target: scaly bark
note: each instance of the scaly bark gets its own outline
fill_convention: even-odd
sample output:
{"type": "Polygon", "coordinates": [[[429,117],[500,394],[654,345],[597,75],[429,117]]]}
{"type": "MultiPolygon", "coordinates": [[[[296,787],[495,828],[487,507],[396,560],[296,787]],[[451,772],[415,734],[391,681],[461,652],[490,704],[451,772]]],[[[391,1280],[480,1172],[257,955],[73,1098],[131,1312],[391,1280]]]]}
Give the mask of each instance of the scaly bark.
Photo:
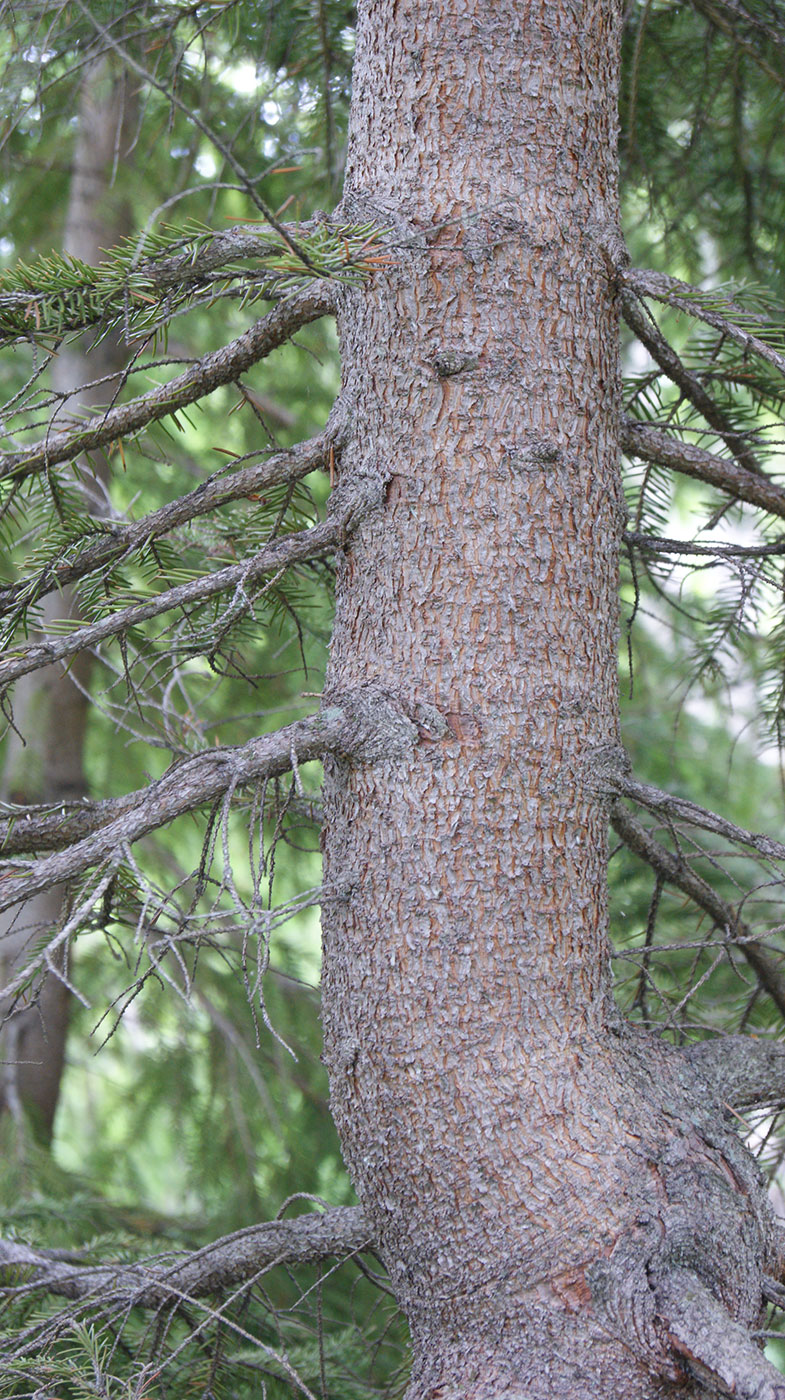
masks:
{"type": "MultiPolygon", "coordinates": [[[[324,1027],[333,1109],[351,1173],[411,1327],[414,1357],[408,1400],[586,1400],[587,1395],[649,1400],[689,1381],[688,1325],[662,1315],[689,1270],[743,1329],[759,1316],[762,1272],[773,1264],[770,1215],[753,1165],[690,1067],[671,1047],[622,1027],[612,1005],[608,955],[605,867],[608,779],[617,748],[617,555],[622,519],[618,456],[619,402],[617,297],[609,267],[619,244],[615,144],[620,5],[616,0],[494,0],[367,0],[360,6],[345,211],[389,225],[398,268],[373,293],[347,297],[340,317],[346,392],[354,403],[353,435],[341,461],[347,480],[376,482],[380,505],[358,525],[339,562],[336,622],[326,696],[347,704],[369,684],[386,688],[419,725],[420,745],[399,760],[327,762],[325,801],[324,1027]]],[[[701,1355],[702,1375],[732,1371],[701,1355]]]]}

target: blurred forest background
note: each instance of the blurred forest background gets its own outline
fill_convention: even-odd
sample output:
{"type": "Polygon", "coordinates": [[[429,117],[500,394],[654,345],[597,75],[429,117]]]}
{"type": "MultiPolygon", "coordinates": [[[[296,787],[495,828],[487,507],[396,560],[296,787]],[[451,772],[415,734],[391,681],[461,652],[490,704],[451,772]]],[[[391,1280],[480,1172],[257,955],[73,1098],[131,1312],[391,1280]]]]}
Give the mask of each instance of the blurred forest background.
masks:
{"type": "MultiPolygon", "coordinates": [[[[219,1235],[311,1205],[354,1201],[328,1111],[326,1077],[320,1063],[318,765],[305,765],[245,800],[186,815],[141,840],[101,906],[82,922],[62,973],[63,1059],[44,1107],[8,1088],[0,1115],[0,1234],[84,1257],[131,1259],[178,1247],[197,1248],[219,1235]]],[[[300,225],[339,203],[353,52],[353,8],[336,0],[4,3],[0,28],[0,267],[13,269],[70,251],[88,263],[123,245],[127,259],[181,245],[197,248],[204,231],[265,222],[265,209],[300,225]],[[87,200],[96,252],[74,246],[87,200]],[[99,136],[109,139],[95,177],[99,136]]],[[[631,459],[625,466],[629,511],[619,659],[625,740],[637,777],[685,796],[751,830],[782,837],[785,720],[782,523],[704,484],[631,459]]],[[[634,262],[703,287],[730,290],[776,322],[785,292],[785,9],[762,0],[630,0],[627,5],[620,138],[624,228],[634,262]]],[[[81,719],[49,678],[28,677],[11,713],[7,700],[0,770],[4,808],[132,791],[165,772],[173,757],[241,743],[313,710],[322,685],[331,614],[329,554],[273,578],[253,609],[228,618],[210,599],[93,648],[96,660],[68,683],[80,693],[81,719]],[[66,726],[85,724],[65,777],[66,726]]],[[[71,1331],[50,1326],[63,1301],[16,1293],[4,1302],[0,1395],[238,1397],[399,1395],[405,1381],[405,1334],[392,1299],[367,1261],[268,1272],[254,1290],[203,1316],[140,1313],[96,1324],[87,1307],[72,1307],[71,1331]]],[[[191,491],[226,466],[248,465],[321,433],[339,387],[338,349],[332,319],[318,319],[231,385],[98,455],[84,479],[77,474],[0,487],[0,590],[32,573],[58,549],[65,558],[86,513],[138,518],[191,491]]],[[[718,917],[657,875],[620,840],[610,865],[619,1003],[627,1014],[680,1038],[742,1029],[780,1035],[784,1009],[745,959],[710,942],[718,917]]],[[[714,422],[659,361],[652,326],[625,327],[626,411],[645,424],[666,424],[686,441],[782,471],[781,378],[708,326],[662,309],[658,325],[687,368],[710,363],[714,422]]],[[[112,577],[112,607],[221,568],[268,540],[322,520],[331,483],[328,466],[235,503],[128,559],[112,577]]],[[[140,392],[239,334],[261,313],[253,281],[215,284],[171,313],[154,336],[120,321],[80,379],[100,379],[80,404],[111,401],[112,373],[131,362],[124,395],[140,392]]],[[[775,952],[781,923],[781,875],[758,854],[732,855],[720,839],[664,829],[658,838],[706,876],[737,917],[762,922],[775,952]]],[[[36,379],[42,348],[11,340],[1,356],[6,451],[79,413],[57,356],[36,379]]],[[[105,615],[102,577],[57,594],[50,630],[105,615]]],[[[776,1178],[785,1147],[777,1117],[748,1125],[765,1168],[776,1178]]],[[[36,624],[35,611],[7,610],[0,619],[4,646],[36,624]]]]}

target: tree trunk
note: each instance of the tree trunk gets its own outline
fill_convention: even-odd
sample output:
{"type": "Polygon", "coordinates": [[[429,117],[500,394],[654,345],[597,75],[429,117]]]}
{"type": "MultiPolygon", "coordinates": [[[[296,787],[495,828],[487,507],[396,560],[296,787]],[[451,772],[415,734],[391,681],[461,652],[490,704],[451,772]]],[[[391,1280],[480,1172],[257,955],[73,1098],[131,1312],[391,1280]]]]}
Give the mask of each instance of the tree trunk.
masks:
{"type": "MultiPolygon", "coordinates": [[[[22,679],[14,695],[14,732],[8,737],[2,796],[19,803],[54,803],[78,799],[87,793],[82,756],[88,712],[89,657],[84,653],[65,671],[57,665],[22,679]]],[[[121,193],[116,170],[128,157],[136,104],[129,93],[126,76],[113,73],[105,60],[89,65],[83,82],[63,249],[91,265],[101,260],[102,250],[117,242],[131,224],[121,193]]],[[[0,1047],[3,1063],[0,1110],[26,1115],[38,1137],[46,1143],[51,1137],[64,1063],[70,996],[66,980],[52,973],[35,991],[32,1005],[14,1008],[3,1026],[0,1047]]],[[[80,341],[62,346],[55,358],[52,373],[53,390],[64,396],[58,427],[80,410],[111,401],[117,382],[101,382],[70,397],[85,384],[117,373],[128,357],[120,338],[110,334],[95,347],[80,341]]],[[[65,891],[57,886],[0,917],[0,988],[37,943],[61,923],[65,891]]],[[[76,615],[72,590],[67,588],[46,598],[42,611],[43,632],[76,615]]],[[[88,462],[80,462],[80,478],[92,513],[101,514],[105,508],[105,481],[88,462]]],[[[65,971],[62,957],[56,971],[65,971]]]]}
{"type": "Polygon", "coordinates": [[[450,0],[365,0],[360,9],[345,210],[387,225],[397,266],[367,294],[347,296],[341,319],[345,388],[355,415],[339,488],[373,490],[377,500],[339,560],[337,612],[327,691],[330,701],[384,691],[417,722],[421,741],[410,757],[327,765],[323,1020],[333,1108],[359,1198],[377,1230],[393,1285],[410,1323],[415,1357],[408,1399],[652,1397],[687,1383],[702,1354],[689,1329],[673,1322],[688,1274],[747,1328],[759,1317],[761,1273],[771,1264],[769,1212],[753,1163],[693,1072],[672,1047],[623,1027],[613,1007],[608,958],[604,770],[619,761],[617,685],[617,551],[621,528],[617,303],[611,267],[619,249],[615,111],[622,6],[615,0],[450,0]]]}

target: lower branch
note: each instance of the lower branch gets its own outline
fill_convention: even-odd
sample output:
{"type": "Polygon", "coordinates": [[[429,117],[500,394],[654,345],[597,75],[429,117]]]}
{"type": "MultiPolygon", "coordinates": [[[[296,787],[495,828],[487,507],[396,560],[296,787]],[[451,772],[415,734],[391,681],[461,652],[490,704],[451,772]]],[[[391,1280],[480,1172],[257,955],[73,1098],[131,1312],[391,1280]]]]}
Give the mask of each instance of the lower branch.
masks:
{"type": "Polygon", "coordinates": [[[655,1293],[658,1314],[673,1351],[684,1360],[689,1370],[702,1384],[735,1400],[785,1400],[785,1377],[766,1359],[745,1328],[734,1320],[719,1301],[689,1269],[671,1268],[657,1282],[655,1293]]]}
{"type": "Polygon", "coordinates": [[[760,1107],[780,1107],[785,1105],[785,1044],[742,1035],[721,1037],[688,1046],[683,1053],[708,1081],[716,1097],[738,1110],[760,1107]]]}
{"type": "Polygon", "coordinates": [[[627,419],[622,428],[622,450],[629,455],[715,486],[737,500],[745,501],[781,518],[785,518],[785,489],[766,476],[754,474],[730,459],[724,459],[700,447],[689,444],[664,431],[627,419]]]}
{"type": "Polygon", "coordinates": [[[785,1018],[785,975],[782,955],[775,953],[754,937],[747,925],[739,918],[731,905],[713,890],[711,886],[663,846],[618,800],[611,807],[611,825],[623,842],[666,880],[680,889],[711,917],[715,924],[727,933],[749,964],[781,1013],[785,1018]]]}
{"type": "Polygon", "coordinates": [[[106,1304],[156,1308],[171,1302],[213,1295],[253,1280],[274,1266],[312,1265],[328,1258],[344,1259],[361,1252],[373,1250],[373,1235],[359,1207],[333,1207],[320,1214],[313,1213],[245,1228],[186,1255],[160,1256],[143,1262],[90,1265],[74,1264],[15,1241],[0,1239],[0,1295],[8,1298],[35,1291],[76,1299],[88,1298],[106,1304]]]}

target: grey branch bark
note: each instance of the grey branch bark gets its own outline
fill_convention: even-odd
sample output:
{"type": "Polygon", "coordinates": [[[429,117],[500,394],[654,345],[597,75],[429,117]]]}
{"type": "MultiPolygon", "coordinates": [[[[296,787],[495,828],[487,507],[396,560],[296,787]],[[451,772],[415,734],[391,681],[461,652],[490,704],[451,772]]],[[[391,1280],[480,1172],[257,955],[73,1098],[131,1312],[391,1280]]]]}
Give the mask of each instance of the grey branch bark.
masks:
{"type": "Polygon", "coordinates": [[[785,1377],[767,1360],[744,1327],[732,1319],[727,1310],[689,1269],[671,1268],[659,1279],[655,1288],[657,1309],[673,1350],[682,1357],[691,1373],[711,1390],[736,1400],[785,1400],[785,1377]]]}
{"type": "Polygon", "coordinates": [[[625,290],[622,295],[622,307],[624,319],[663,371],[700,413],[708,425],[716,431],[744,469],[757,475],[762,472],[747,436],[734,430],[728,422],[726,414],[705,389],[699,377],[690,371],[667,341],[637,296],[625,290]]]}
{"type": "Polygon", "coordinates": [[[754,474],[731,460],[725,460],[697,446],[686,443],[666,432],[629,419],[623,424],[621,444],[623,451],[644,461],[660,465],[716,487],[739,500],[745,501],[781,518],[785,518],[785,489],[766,476],[754,474]]]}
{"type": "Polygon", "coordinates": [[[340,446],[341,432],[329,427],[324,433],[289,450],[278,453],[264,461],[210,478],[191,492],[132,523],[123,523],[104,520],[100,522],[100,531],[74,561],[56,562],[44,569],[36,580],[27,580],[0,590],[0,615],[20,605],[28,606],[51,592],[74,582],[96,570],[105,568],[135,549],[219,507],[284,482],[294,482],[325,465],[331,448],[340,446]]]}
{"type": "Polygon", "coordinates": [[[283,300],[234,341],[205,356],[187,370],[157,388],[95,416],[84,425],[48,435],[42,442],[22,450],[0,455],[0,479],[20,479],[109,445],[187,406],[221,386],[235,381],[245,371],[288,340],[302,327],[334,311],[339,289],[336,283],[319,280],[297,294],[283,300]]]}
{"type": "Polygon", "coordinates": [[[688,800],[666,792],[652,785],[641,783],[628,774],[617,770],[608,778],[609,784],[617,794],[636,802],[650,811],[713,833],[733,843],[748,846],[767,859],[785,860],[785,845],[767,835],[754,833],[740,827],[723,817],[688,800]]]}
{"type": "Polygon", "coordinates": [[[0,1239],[0,1294],[10,1298],[34,1291],[75,1299],[88,1298],[105,1305],[149,1308],[214,1294],[242,1285],[277,1265],[295,1266],[313,1264],[328,1258],[344,1259],[373,1247],[372,1232],[359,1207],[333,1207],[320,1214],[307,1214],[291,1219],[269,1222],[240,1230],[190,1254],[159,1257],[139,1263],[84,1265],[68,1262],[15,1241],[0,1239]]]}
{"type": "Polygon", "coordinates": [[[61,662],[109,638],[122,635],[135,626],[171,610],[197,604],[222,592],[238,591],[248,606],[247,592],[263,577],[304,561],[316,559],[330,553],[340,541],[346,522],[339,518],[330,518],[310,528],[272,541],[247,559],[166,590],[149,600],[128,606],[95,623],[84,625],[61,637],[48,637],[9,654],[0,664],[0,694],[22,676],[56,662],[61,662]]]}
{"type": "Polygon", "coordinates": [[[684,1052],[686,1057],[708,1081],[717,1098],[737,1110],[764,1106],[773,1107],[785,1104],[785,1044],[742,1035],[725,1036],[691,1045],[684,1052]]]}
{"type": "Polygon", "coordinates": [[[768,948],[752,934],[749,928],[737,915],[731,904],[724,900],[712,887],[658,841],[618,800],[612,804],[610,819],[613,828],[625,844],[666,880],[680,889],[711,917],[715,924],[727,933],[747,961],[781,1013],[785,1018],[785,972],[782,956],[768,948]]]}
{"type": "Polygon", "coordinates": [[[643,296],[649,297],[671,306],[692,318],[704,322],[736,342],[745,350],[754,353],[785,375],[785,357],[763,338],[770,327],[765,319],[736,304],[729,297],[725,304],[725,315],[702,304],[701,299],[705,300],[711,293],[659,272],[634,268],[622,268],[618,274],[621,283],[643,296]],[[761,336],[754,334],[749,326],[756,326],[761,332],[761,336]]]}
{"type": "Polygon", "coordinates": [[[295,766],[331,753],[347,757],[362,754],[370,760],[398,756],[412,748],[419,738],[417,728],[385,693],[368,688],[341,698],[342,703],[240,747],[211,750],[183,761],[139,794],[135,803],[101,829],[63,851],[25,865],[8,862],[0,864],[0,912],[57,883],[72,879],[88,868],[111,860],[120,850],[185,813],[212,802],[234,788],[287,772],[295,766]]]}

